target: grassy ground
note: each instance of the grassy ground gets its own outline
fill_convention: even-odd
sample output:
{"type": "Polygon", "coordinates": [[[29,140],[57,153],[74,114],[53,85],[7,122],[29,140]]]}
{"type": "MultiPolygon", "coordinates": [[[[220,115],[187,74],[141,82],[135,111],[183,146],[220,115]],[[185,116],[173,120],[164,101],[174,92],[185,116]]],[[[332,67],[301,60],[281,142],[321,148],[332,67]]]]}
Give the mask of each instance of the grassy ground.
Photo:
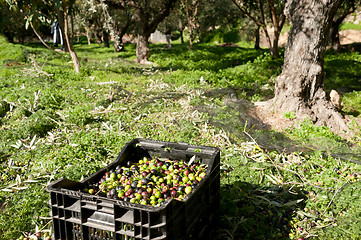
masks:
{"type": "Polygon", "coordinates": [[[361,26],[360,24],[350,23],[352,22],[349,22],[342,24],[340,28],[340,30],[351,30],[349,29],[356,30],[361,30],[361,26]]]}
{"type": "MultiPolygon", "coordinates": [[[[282,60],[273,60],[266,50],[256,50],[249,48],[227,48],[198,44],[193,51],[188,51],[187,46],[177,45],[169,52],[162,44],[151,46],[152,56],[150,60],[157,66],[144,66],[133,63],[135,56],[135,45],[126,45],[124,52],[116,53],[99,45],[74,45],[81,62],[81,74],[76,74],[71,65],[71,58],[66,54],[51,52],[37,44],[20,45],[6,43],[1,37],[0,44],[0,200],[0,239],[21,239],[30,232],[40,231],[47,235],[51,234],[51,224],[48,205],[49,195],[45,189],[47,184],[62,177],[78,181],[113,161],[126,142],[138,137],[220,147],[221,151],[221,215],[216,239],[297,239],[301,237],[312,239],[358,239],[361,233],[360,222],[361,166],[359,156],[360,135],[356,135],[347,142],[324,127],[317,127],[306,121],[281,133],[270,129],[256,129],[248,120],[241,99],[246,99],[251,102],[272,98],[275,77],[281,72],[282,60]],[[34,68],[34,61],[38,64],[38,68],[34,68]]],[[[359,53],[338,53],[328,52],[325,60],[327,76],[325,88],[338,90],[344,94],[345,112],[349,121],[355,123],[354,130],[358,129],[356,122],[361,110],[360,80],[361,57],[359,53]]],[[[285,118],[292,118],[292,113],[284,113],[285,118]]]]}

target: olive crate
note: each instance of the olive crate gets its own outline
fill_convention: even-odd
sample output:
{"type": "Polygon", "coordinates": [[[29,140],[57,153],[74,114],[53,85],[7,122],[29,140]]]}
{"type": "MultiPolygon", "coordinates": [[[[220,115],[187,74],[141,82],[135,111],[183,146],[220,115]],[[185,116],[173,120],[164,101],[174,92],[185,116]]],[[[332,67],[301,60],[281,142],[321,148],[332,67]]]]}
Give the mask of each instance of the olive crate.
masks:
{"type": "Polygon", "coordinates": [[[117,240],[159,240],[166,239],[170,240],[195,239],[212,239],[218,220],[220,185],[220,149],[213,147],[191,145],[184,143],[165,142],[143,139],[135,139],[125,144],[125,145],[114,162],[90,176],[81,182],[77,182],[62,178],[48,185],[47,189],[50,193],[50,204],[53,223],[53,240],[66,240],[70,239],[83,240],[108,240],[112,239],[117,240]],[[159,206],[148,206],[111,199],[83,192],[82,189],[89,183],[99,180],[108,170],[113,169],[118,165],[125,165],[126,161],[136,162],[144,157],[156,157],[167,158],[189,162],[193,158],[207,165],[206,175],[182,201],[169,199],[159,206]]]}

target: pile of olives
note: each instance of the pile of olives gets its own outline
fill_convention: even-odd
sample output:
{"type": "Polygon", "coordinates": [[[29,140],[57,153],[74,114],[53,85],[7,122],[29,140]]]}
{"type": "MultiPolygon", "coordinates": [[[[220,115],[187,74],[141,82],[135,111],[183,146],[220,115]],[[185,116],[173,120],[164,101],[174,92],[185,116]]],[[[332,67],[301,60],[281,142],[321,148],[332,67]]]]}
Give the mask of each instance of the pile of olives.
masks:
{"type": "Polygon", "coordinates": [[[83,191],[93,195],[97,195],[113,199],[145,205],[154,206],[158,206],[168,199],[173,198],[177,200],[183,200],[204,177],[206,173],[207,165],[199,163],[192,158],[189,162],[160,158],[147,158],[145,157],[134,164],[130,161],[126,162],[126,166],[117,165],[115,169],[111,169],[107,172],[102,177],[98,182],[89,184],[83,191]]]}

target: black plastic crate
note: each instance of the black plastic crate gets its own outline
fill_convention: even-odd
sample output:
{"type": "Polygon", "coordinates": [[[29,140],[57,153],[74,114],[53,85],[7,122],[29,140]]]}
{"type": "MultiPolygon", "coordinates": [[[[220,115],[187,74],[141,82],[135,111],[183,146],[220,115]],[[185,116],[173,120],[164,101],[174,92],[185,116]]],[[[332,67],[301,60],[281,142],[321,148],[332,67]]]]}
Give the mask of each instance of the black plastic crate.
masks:
{"type": "Polygon", "coordinates": [[[170,240],[193,239],[211,239],[218,222],[220,181],[220,153],[219,148],[190,145],[183,143],[164,142],[144,139],[134,139],[125,145],[115,161],[108,166],[100,170],[81,182],[77,182],[65,179],[60,179],[48,185],[47,189],[51,195],[50,204],[54,230],[53,239],[100,240],[136,240],[145,239],[159,240],[166,239],[170,240]],[[207,165],[206,175],[202,180],[183,201],[169,199],[158,207],[148,206],[126,202],[88,194],[81,191],[87,184],[95,181],[105,174],[109,170],[128,161],[135,162],[144,157],[157,157],[188,161],[194,157],[202,163],[207,165]]]}

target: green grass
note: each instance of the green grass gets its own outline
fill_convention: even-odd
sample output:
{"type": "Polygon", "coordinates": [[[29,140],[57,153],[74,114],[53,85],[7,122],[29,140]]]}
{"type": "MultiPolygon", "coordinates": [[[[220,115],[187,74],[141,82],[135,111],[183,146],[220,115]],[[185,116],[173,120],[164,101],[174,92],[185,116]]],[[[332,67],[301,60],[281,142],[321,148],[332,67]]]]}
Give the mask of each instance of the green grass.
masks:
{"type": "MultiPolygon", "coordinates": [[[[360,134],[347,141],[331,132],[328,128],[314,125],[308,121],[300,123],[280,133],[268,128],[259,129],[252,125],[254,120],[246,115],[247,106],[235,101],[230,101],[232,95],[251,102],[269,99],[273,94],[274,80],[281,70],[283,59],[273,60],[267,51],[243,47],[235,48],[219,47],[214,44],[196,44],[193,51],[189,51],[187,45],[175,44],[170,52],[164,44],[151,45],[151,61],[156,64],[145,66],[133,63],[135,56],[135,45],[127,44],[124,52],[116,53],[97,44],[86,45],[75,44],[75,49],[81,61],[81,74],[76,74],[67,54],[52,52],[35,43],[23,45],[7,43],[0,37],[0,226],[0,239],[23,239],[28,233],[40,229],[46,234],[52,233],[48,205],[49,194],[45,189],[47,184],[62,177],[78,181],[113,161],[127,141],[140,137],[165,141],[186,142],[199,145],[216,146],[221,149],[221,206],[220,223],[215,239],[295,239],[308,236],[321,239],[354,238],[360,234],[359,221],[360,208],[357,194],[360,190],[361,168],[359,156],[360,134]],[[35,72],[30,59],[31,55],[48,75],[35,72]]],[[[325,66],[327,75],[325,86],[326,90],[335,89],[342,93],[345,105],[343,114],[351,114],[348,118],[356,123],[360,108],[361,98],[359,86],[360,53],[326,53],[325,66]]],[[[293,113],[284,113],[284,117],[293,122],[293,113]]]]}
{"type": "Polygon", "coordinates": [[[356,24],[348,22],[347,23],[343,23],[340,27],[340,30],[361,30],[361,24],[356,24]]]}

